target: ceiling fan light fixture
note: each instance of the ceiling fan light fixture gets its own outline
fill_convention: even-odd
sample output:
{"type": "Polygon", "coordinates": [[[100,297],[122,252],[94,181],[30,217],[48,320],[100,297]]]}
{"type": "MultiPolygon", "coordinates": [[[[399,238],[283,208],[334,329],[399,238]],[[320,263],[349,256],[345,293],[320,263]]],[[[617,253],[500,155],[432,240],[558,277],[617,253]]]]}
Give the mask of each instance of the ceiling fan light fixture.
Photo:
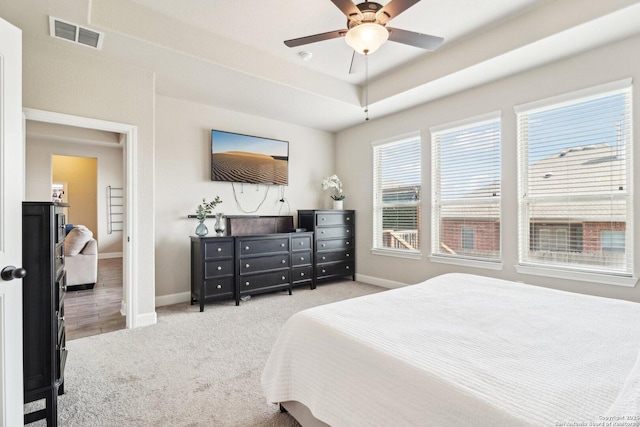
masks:
{"type": "Polygon", "coordinates": [[[346,43],[358,53],[364,55],[366,50],[368,55],[373,53],[381,47],[389,38],[389,31],[382,25],[375,23],[363,23],[353,27],[347,32],[345,39],[346,43]]]}

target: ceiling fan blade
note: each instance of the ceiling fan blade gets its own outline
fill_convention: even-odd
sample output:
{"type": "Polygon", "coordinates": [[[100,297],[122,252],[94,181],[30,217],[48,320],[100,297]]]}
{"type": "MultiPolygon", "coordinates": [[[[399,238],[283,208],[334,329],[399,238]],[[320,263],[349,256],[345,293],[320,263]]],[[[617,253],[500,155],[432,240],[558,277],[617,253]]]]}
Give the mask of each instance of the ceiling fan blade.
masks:
{"type": "Polygon", "coordinates": [[[295,47],[308,44],[331,39],[341,37],[346,34],[347,30],[338,30],[319,34],[298,38],[284,41],[284,44],[289,47],[295,47]]]}
{"type": "Polygon", "coordinates": [[[395,28],[385,27],[390,31],[389,40],[428,50],[435,50],[443,43],[444,39],[441,37],[424,34],[395,28]]]}
{"type": "Polygon", "coordinates": [[[364,60],[364,56],[359,54],[354,50],[350,66],[349,73],[350,74],[354,74],[358,73],[363,72],[365,67],[364,60]]]}
{"type": "Polygon", "coordinates": [[[378,15],[385,13],[387,15],[389,20],[394,18],[421,0],[392,0],[384,6],[377,14],[378,15]]]}
{"type": "Polygon", "coordinates": [[[361,13],[357,6],[354,4],[352,0],[331,0],[349,19],[353,15],[361,16],[361,13]]]}

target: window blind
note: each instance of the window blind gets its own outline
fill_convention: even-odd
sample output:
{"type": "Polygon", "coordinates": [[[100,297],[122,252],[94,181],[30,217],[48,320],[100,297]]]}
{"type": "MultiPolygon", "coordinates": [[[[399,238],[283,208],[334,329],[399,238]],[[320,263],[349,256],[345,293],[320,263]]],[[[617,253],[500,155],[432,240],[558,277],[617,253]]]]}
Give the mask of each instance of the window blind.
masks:
{"type": "Polygon", "coordinates": [[[382,249],[413,252],[420,252],[421,184],[421,140],[418,133],[395,140],[373,143],[373,152],[374,222],[373,220],[374,249],[382,249]]]}
{"type": "Polygon", "coordinates": [[[489,261],[499,261],[501,257],[500,245],[501,167],[500,157],[501,125],[499,112],[431,129],[432,135],[432,255],[489,261]]]}
{"type": "Polygon", "coordinates": [[[606,90],[597,88],[532,108],[517,107],[519,166],[519,240],[520,244],[519,259],[521,264],[549,266],[610,274],[633,275],[632,222],[632,173],[631,90],[630,82],[625,82],[622,87],[606,90]]]}

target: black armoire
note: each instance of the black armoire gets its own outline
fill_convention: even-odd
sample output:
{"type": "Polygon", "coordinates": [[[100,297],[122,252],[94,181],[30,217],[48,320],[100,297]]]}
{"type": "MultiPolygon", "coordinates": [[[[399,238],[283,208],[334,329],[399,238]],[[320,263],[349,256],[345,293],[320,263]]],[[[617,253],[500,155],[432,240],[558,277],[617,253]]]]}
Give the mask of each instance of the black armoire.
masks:
{"type": "Polygon", "coordinates": [[[36,401],[44,400],[45,408],[24,414],[24,423],[28,424],[41,419],[46,419],[48,427],[57,426],[57,395],[63,393],[63,375],[67,352],[65,347],[64,302],[66,287],[66,278],[64,262],[65,212],[66,204],[46,202],[23,202],[23,266],[28,273],[23,279],[23,351],[24,373],[24,404],[36,401]]]}

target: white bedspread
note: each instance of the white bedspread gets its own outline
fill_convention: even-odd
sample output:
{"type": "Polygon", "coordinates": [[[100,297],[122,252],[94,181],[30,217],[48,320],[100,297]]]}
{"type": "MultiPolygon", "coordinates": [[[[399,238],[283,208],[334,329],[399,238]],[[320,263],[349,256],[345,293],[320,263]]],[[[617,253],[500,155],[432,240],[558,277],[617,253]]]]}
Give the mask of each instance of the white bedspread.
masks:
{"type": "Polygon", "coordinates": [[[269,357],[262,375],[262,386],[268,402],[298,401],[308,405],[315,417],[335,427],[376,426],[505,426],[536,425],[559,426],[582,425],[636,425],[640,415],[640,304],[570,293],[489,278],[462,274],[446,274],[419,284],[309,309],[296,314],[287,321],[269,357]]]}

